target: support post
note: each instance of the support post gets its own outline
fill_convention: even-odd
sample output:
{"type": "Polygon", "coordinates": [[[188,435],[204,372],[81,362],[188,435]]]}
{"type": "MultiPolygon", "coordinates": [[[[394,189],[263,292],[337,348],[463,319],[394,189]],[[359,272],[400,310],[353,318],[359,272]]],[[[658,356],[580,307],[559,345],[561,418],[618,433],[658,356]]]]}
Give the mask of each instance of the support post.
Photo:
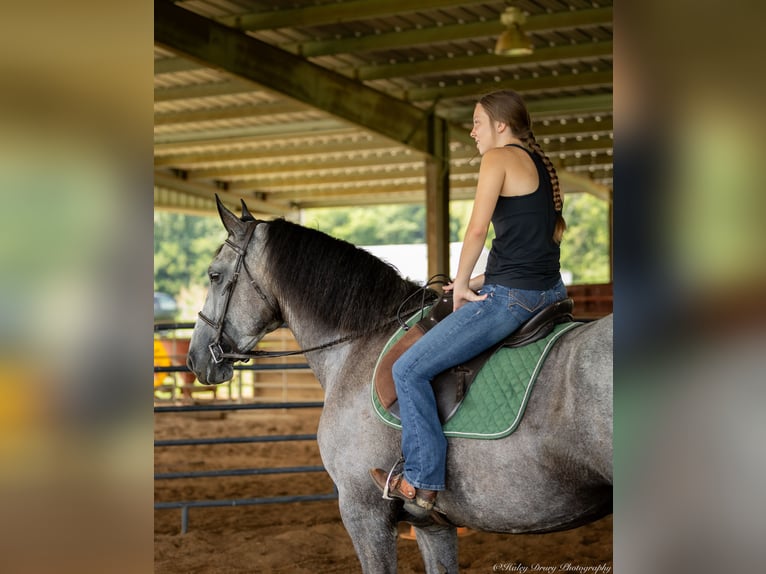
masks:
{"type": "Polygon", "coordinates": [[[450,171],[449,126],[447,121],[431,113],[429,120],[429,148],[430,152],[425,161],[426,189],[426,236],[428,264],[428,277],[441,273],[450,276],[449,229],[449,187],[450,171]]]}

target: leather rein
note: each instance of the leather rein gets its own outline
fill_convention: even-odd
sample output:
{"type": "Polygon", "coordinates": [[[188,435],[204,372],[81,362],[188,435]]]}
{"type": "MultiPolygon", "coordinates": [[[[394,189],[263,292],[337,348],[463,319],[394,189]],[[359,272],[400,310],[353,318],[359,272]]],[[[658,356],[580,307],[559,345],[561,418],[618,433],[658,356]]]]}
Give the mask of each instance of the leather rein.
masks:
{"type": "MultiPolygon", "coordinates": [[[[256,228],[262,221],[255,220],[247,230],[242,246],[236,244],[227,238],[224,243],[237,253],[234,273],[224,289],[226,293],[226,298],[220,320],[215,322],[200,311],[198,315],[203,322],[214,329],[216,333],[212,343],[208,347],[214,363],[219,364],[226,359],[247,361],[253,358],[272,358],[299,355],[314,351],[330,348],[360,337],[362,334],[347,335],[323,344],[308,348],[288,351],[265,351],[259,350],[243,351],[239,350],[235,342],[224,330],[224,323],[231,298],[243,267],[249,279],[249,283],[261,299],[279,315],[279,309],[275,308],[261,288],[257,285],[245,262],[246,252],[256,228]],[[225,352],[221,346],[222,338],[233,351],[225,352]]],[[[403,323],[400,317],[402,313],[401,309],[411,296],[402,303],[395,318],[369,331],[373,331],[397,322],[403,323]]]]}

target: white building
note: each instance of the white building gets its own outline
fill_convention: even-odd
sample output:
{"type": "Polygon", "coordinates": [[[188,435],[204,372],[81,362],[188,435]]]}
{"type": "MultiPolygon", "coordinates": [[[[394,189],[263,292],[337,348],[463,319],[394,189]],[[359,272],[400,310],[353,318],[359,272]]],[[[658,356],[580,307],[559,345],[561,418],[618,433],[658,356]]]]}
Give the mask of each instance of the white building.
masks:
{"type": "MultiPolygon", "coordinates": [[[[398,244],[394,245],[360,246],[364,249],[397,268],[402,276],[422,285],[427,281],[427,250],[425,244],[398,244]]],[[[450,246],[450,269],[445,271],[453,278],[457,271],[462,242],[452,242],[450,246]]],[[[489,252],[485,247],[481,253],[473,272],[471,276],[483,273],[485,269],[489,252]]]]}

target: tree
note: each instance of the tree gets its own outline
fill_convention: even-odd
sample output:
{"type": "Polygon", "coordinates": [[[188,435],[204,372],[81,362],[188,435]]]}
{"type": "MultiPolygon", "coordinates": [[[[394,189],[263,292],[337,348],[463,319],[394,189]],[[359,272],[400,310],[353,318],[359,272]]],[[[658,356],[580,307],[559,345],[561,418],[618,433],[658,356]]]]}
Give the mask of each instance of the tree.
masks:
{"type": "Polygon", "coordinates": [[[207,269],[217,248],[222,244],[226,237],[226,232],[217,217],[195,216],[163,212],[155,212],[154,217],[154,289],[178,296],[182,289],[191,285],[205,285],[207,281],[207,269]]]}
{"type": "Polygon", "coordinates": [[[579,193],[566,195],[564,206],[564,215],[567,225],[561,247],[561,266],[572,273],[572,284],[604,283],[610,281],[609,262],[609,214],[608,203],[590,194],[579,193]]]}
{"type": "Polygon", "coordinates": [[[425,209],[423,205],[387,205],[345,208],[326,208],[306,210],[304,214],[304,225],[314,228],[357,245],[376,245],[421,243],[425,242],[425,209]]]}
{"type": "MultiPolygon", "coordinates": [[[[318,208],[304,211],[304,225],[320,230],[330,235],[350,242],[356,245],[421,244],[426,242],[425,231],[425,206],[421,204],[407,204],[405,205],[383,205],[349,208],[318,208]]],[[[455,213],[450,212],[450,241],[459,241],[458,236],[464,226],[461,215],[462,209],[455,213]]]]}
{"type": "MultiPolygon", "coordinates": [[[[207,288],[206,270],[216,250],[225,240],[226,232],[216,216],[194,216],[157,211],[154,217],[154,289],[178,297],[183,290],[207,288]]],[[[357,245],[373,245],[425,243],[425,207],[419,204],[370,206],[349,208],[323,208],[304,211],[304,224],[357,245]]],[[[608,203],[593,196],[581,193],[568,195],[565,200],[565,216],[568,226],[562,243],[561,258],[562,268],[572,273],[574,283],[599,283],[609,281],[609,240],[608,203]]],[[[461,241],[471,211],[472,201],[455,201],[450,204],[450,241],[461,241]]],[[[495,232],[491,228],[485,245],[489,248],[495,232]]]]}

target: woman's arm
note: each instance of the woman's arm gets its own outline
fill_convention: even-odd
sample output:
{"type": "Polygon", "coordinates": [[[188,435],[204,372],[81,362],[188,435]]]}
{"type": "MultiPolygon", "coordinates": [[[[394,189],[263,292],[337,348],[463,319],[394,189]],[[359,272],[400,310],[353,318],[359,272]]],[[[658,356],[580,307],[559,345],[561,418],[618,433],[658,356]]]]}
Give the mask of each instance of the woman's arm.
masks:
{"type": "Polygon", "coordinates": [[[485,279],[485,275],[483,273],[474,277],[469,280],[469,288],[474,291],[478,291],[483,287],[485,279]]]}
{"type": "MultiPolygon", "coordinates": [[[[455,311],[467,301],[476,301],[485,299],[487,295],[481,296],[477,295],[471,288],[476,286],[476,281],[471,285],[470,275],[480,255],[485,243],[492,215],[502,188],[505,176],[505,166],[503,150],[499,148],[486,151],[482,159],[476,193],[471,215],[466,230],[457,273],[453,287],[453,304],[455,311]]],[[[482,284],[484,276],[479,276],[482,284]]]]}

